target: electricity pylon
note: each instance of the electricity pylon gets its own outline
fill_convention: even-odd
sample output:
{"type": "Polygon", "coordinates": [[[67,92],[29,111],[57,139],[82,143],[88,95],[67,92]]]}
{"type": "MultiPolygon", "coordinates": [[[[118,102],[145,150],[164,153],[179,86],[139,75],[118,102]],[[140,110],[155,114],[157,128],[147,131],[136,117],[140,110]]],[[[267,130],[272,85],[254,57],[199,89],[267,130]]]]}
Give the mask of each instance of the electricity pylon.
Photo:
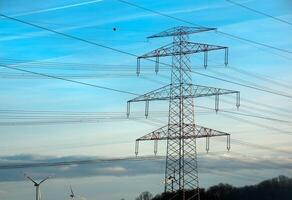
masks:
{"type": "Polygon", "coordinates": [[[165,181],[165,193],[168,192],[178,191],[179,200],[192,199],[200,199],[197,161],[196,138],[206,138],[206,150],[209,151],[209,138],[217,136],[227,136],[227,149],[230,150],[230,134],[197,125],[194,121],[194,98],[215,96],[215,110],[218,111],[219,107],[219,95],[236,94],[236,104],[238,108],[240,104],[239,97],[240,92],[225,89],[195,85],[192,82],[192,71],[190,55],[198,53],[204,53],[204,67],[207,67],[208,52],[216,50],[224,50],[225,56],[225,65],[228,65],[228,48],[221,46],[191,42],[189,39],[190,34],[213,30],[213,28],[202,28],[178,26],[151,36],[147,38],[172,37],[173,39],[172,43],[156,49],[137,58],[137,75],[140,75],[140,60],[143,59],[149,60],[154,57],[156,62],[155,67],[156,74],[159,70],[159,58],[169,56],[172,58],[171,71],[171,83],[163,87],[132,99],[127,102],[127,114],[129,117],[130,111],[130,103],[135,102],[146,101],[145,114],[147,118],[149,107],[149,102],[157,100],[169,100],[169,109],[168,124],[136,140],[135,154],[138,154],[139,141],[154,140],[154,152],[157,153],[157,146],[158,140],[167,140],[167,150],[165,176],[165,180],[168,180],[170,176],[172,181],[165,181]],[[191,196],[186,196],[186,189],[191,189],[195,191],[191,196]]]}

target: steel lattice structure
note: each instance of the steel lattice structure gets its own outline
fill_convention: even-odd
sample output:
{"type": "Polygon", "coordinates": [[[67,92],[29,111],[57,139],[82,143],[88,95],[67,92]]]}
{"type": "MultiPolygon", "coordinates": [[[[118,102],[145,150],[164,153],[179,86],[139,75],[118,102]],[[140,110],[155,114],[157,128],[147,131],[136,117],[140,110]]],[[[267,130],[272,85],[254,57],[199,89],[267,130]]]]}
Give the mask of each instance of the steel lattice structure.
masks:
{"type": "Polygon", "coordinates": [[[158,72],[159,68],[159,58],[169,56],[172,58],[171,72],[171,83],[163,87],[132,99],[127,102],[127,114],[129,117],[130,111],[130,103],[135,102],[146,101],[145,115],[148,116],[149,102],[156,100],[169,100],[169,111],[168,124],[136,140],[135,154],[138,154],[139,141],[154,140],[154,152],[157,153],[157,144],[158,140],[167,140],[167,151],[165,175],[165,192],[171,192],[178,191],[179,199],[183,200],[188,199],[200,199],[198,174],[197,165],[197,161],[196,138],[206,138],[206,150],[209,151],[209,138],[217,136],[227,136],[227,148],[230,149],[230,134],[196,125],[194,119],[194,98],[210,96],[215,96],[215,110],[218,111],[219,99],[219,95],[232,94],[236,94],[237,98],[236,104],[239,108],[239,92],[225,89],[196,85],[192,84],[191,65],[190,54],[204,53],[204,66],[207,67],[208,52],[216,50],[224,50],[225,54],[225,65],[228,65],[228,48],[221,46],[189,42],[189,35],[195,33],[212,30],[214,28],[207,28],[187,27],[179,26],[148,37],[149,38],[168,37],[170,36],[174,39],[172,43],[154,50],[137,58],[137,74],[140,75],[140,60],[145,59],[156,58],[156,62],[155,71],[158,72]],[[185,196],[186,189],[195,189],[196,192],[191,196],[185,196]]]}

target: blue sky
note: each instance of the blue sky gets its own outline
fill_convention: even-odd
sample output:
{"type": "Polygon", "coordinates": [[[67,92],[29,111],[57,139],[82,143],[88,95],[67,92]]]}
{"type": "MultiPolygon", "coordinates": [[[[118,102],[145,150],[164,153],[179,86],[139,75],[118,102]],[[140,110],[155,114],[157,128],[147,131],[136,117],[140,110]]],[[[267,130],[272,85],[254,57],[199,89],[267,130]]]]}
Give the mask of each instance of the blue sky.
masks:
{"type": "MultiPolygon", "coordinates": [[[[0,21],[0,63],[49,74],[58,75],[85,82],[142,94],[169,83],[169,69],[164,69],[156,76],[152,63],[143,62],[141,78],[135,76],[135,58],[38,29],[3,18],[0,21]],[[76,79],[76,74],[83,77],[76,79]]],[[[0,6],[4,14],[66,33],[139,55],[170,42],[170,38],[150,40],[145,37],[171,27],[186,24],[133,7],[114,0],[70,1],[38,1],[20,0],[8,1],[2,0],[0,6]]],[[[102,120],[96,123],[88,123],[3,126],[3,122],[27,122],[23,117],[9,120],[5,114],[0,114],[0,163],[15,161],[23,162],[56,159],[103,157],[123,157],[132,156],[135,139],[159,127],[167,122],[166,113],[162,117],[154,114],[147,120],[142,118],[143,105],[135,104],[132,109],[138,112],[136,120],[102,120]],[[163,122],[155,125],[150,125],[151,120],[159,120],[163,122]]],[[[230,153],[225,152],[225,145],[220,138],[211,141],[211,150],[219,153],[207,156],[204,152],[204,141],[199,142],[198,149],[203,164],[200,168],[200,184],[205,187],[221,182],[226,182],[237,185],[249,184],[281,174],[291,176],[291,158],[287,152],[291,152],[291,123],[276,122],[239,116],[242,120],[231,118],[221,113],[208,112],[197,106],[196,122],[201,125],[231,133],[234,140],[239,140],[279,150],[279,151],[264,150],[234,142],[230,153]],[[223,164],[217,160],[220,156],[227,158],[223,164]],[[217,170],[209,166],[223,166],[217,170]],[[266,165],[274,167],[263,167],[261,163],[266,165]],[[248,165],[243,162],[253,162],[248,165]],[[285,166],[279,167],[279,162],[285,166]],[[268,160],[275,160],[272,164],[268,160]],[[256,173],[257,177],[250,177],[256,173]],[[249,177],[244,179],[238,177],[249,177]]],[[[132,199],[140,192],[147,190],[153,193],[161,193],[164,166],[160,163],[148,164],[149,170],[140,170],[142,165],[129,163],[113,163],[108,166],[93,165],[82,168],[62,168],[4,171],[6,179],[0,177],[0,198],[5,200],[30,199],[33,194],[32,185],[23,179],[22,173],[27,172],[37,177],[54,174],[54,178],[47,183],[42,189],[46,199],[65,198],[64,191],[68,184],[76,185],[78,192],[89,199],[97,199],[96,196],[111,200],[121,198],[132,199]],[[116,188],[116,192],[108,194],[111,188],[116,188]],[[15,187],[22,188],[16,192],[15,187]],[[68,172],[62,175],[61,170],[68,172]]],[[[97,113],[104,112],[119,112],[115,115],[124,116],[127,101],[135,96],[124,94],[52,79],[39,78],[0,67],[0,110],[56,111],[97,113]]],[[[195,23],[210,27],[216,27],[218,30],[291,51],[291,41],[292,27],[233,5],[223,0],[201,0],[163,1],[141,0],[132,2],[195,23]]],[[[191,41],[228,46],[230,54],[230,66],[223,69],[223,57],[219,54],[210,55],[209,67],[204,71],[201,56],[195,55],[193,59],[193,68],[199,72],[264,87],[284,93],[291,94],[291,54],[281,52],[231,39],[215,32],[192,35],[191,41]],[[238,72],[232,68],[240,69],[261,77],[261,79],[238,72]]],[[[242,106],[239,112],[264,116],[289,121],[291,117],[292,99],[253,90],[200,76],[194,74],[193,79],[196,84],[241,90],[242,106]]],[[[288,21],[292,21],[292,12],[291,3],[287,0],[274,1],[270,0],[250,0],[238,2],[288,21]]],[[[222,110],[237,112],[235,107],[226,102],[235,101],[229,97],[223,97],[221,105],[222,110]]],[[[167,111],[167,102],[151,104],[151,112],[167,111]]],[[[213,99],[196,99],[196,105],[214,107],[213,99]]],[[[141,155],[153,154],[152,144],[141,144],[141,155]]],[[[159,146],[159,155],[165,155],[165,144],[159,146]]]]}

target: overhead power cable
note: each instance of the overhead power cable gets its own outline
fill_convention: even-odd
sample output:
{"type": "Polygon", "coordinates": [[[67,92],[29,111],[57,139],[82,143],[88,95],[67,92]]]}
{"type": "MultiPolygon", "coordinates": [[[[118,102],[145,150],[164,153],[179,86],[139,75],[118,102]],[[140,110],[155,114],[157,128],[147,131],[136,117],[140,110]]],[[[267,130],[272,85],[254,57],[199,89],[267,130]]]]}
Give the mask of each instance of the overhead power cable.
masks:
{"type": "Polygon", "coordinates": [[[237,121],[246,123],[250,125],[253,125],[264,128],[271,131],[272,130],[276,132],[277,134],[280,133],[288,135],[292,135],[292,132],[290,131],[283,130],[275,127],[273,126],[266,125],[258,123],[254,121],[249,120],[238,117],[233,116],[229,114],[224,113],[220,113],[220,112],[218,113],[224,116],[237,121]]]}
{"type": "MultiPolygon", "coordinates": [[[[8,16],[0,13],[0,16],[19,22],[44,30],[54,33],[62,35],[65,37],[73,39],[84,42],[89,44],[94,45],[114,51],[131,56],[136,57],[137,59],[138,55],[114,48],[94,42],[74,36],[64,33],[47,28],[39,25],[35,24],[11,17],[8,16]]],[[[284,97],[292,98],[292,96],[272,91],[243,84],[217,77],[193,71],[193,73],[203,76],[222,81],[249,88],[277,95],[284,97]]],[[[33,72],[16,68],[14,68],[14,70],[19,70],[24,72],[36,74],[49,77],[54,78],[54,76],[48,75],[41,73],[33,72]]],[[[77,81],[72,80],[59,77],[55,77],[58,79],[63,80],[67,80],[71,82],[80,83],[86,85],[92,85],[90,84],[84,83],[77,81]]],[[[148,60],[152,62],[157,62],[154,60],[146,58],[146,60],[148,60]]],[[[162,63],[161,64],[172,67],[171,66],[170,64],[162,63]]],[[[108,89],[112,90],[110,88],[102,87],[102,86],[98,88],[108,89]]],[[[126,92],[127,93],[130,94],[134,95],[138,95],[138,94],[126,92]]],[[[118,91],[124,93],[125,93],[125,91],[116,90],[118,93],[118,91]]],[[[127,1],[119,0],[117,1],[121,1],[125,2],[127,1]]],[[[9,68],[13,69],[13,67],[9,68]]]]}
{"type": "Polygon", "coordinates": [[[280,81],[275,80],[272,78],[267,77],[260,74],[252,73],[246,70],[241,69],[237,67],[230,66],[230,69],[238,73],[255,78],[259,80],[260,80],[277,85],[286,89],[290,89],[291,91],[291,85],[288,84],[280,81]]]}
{"type": "Polygon", "coordinates": [[[286,23],[284,24],[292,25],[292,23],[279,18],[275,17],[271,15],[255,9],[239,3],[231,0],[225,0],[228,2],[232,4],[246,9],[261,15],[271,18],[279,22],[286,23]]]}
{"type": "MultiPolygon", "coordinates": [[[[277,107],[273,107],[273,106],[263,108],[265,104],[254,102],[255,104],[252,103],[248,101],[247,102],[245,98],[242,98],[241,101],[240,110],[244,112],[245,113],[254,114],[261,113],[268,114],[273,116],[277,116],[286,118],[291,119],[292,117],[291,113],[285,112],[281,112],[281,111],[286,109],[282,108],[278,109],[277,107]],[[257,113],[254,112],[256,111],[257,113]],[[250,105],[251,104],[253,105],[250,105]]],[[[230,105],[234,105],[234,103],[233,99],[231,100],[221,99],[221,101],[230,105]]]]}
{"type": "Polygon", "coordinates": [[[292,96],[287,94],[283,94],[279,92],[269,90],[261,88],[256,87],[254,86],[248,85],[233,81],[229,80],[214,76],[205,74],[203,73],[192,71],[192,73],[207,77],[218,80],[229,83],[237,85],[248,88],[260,91],[265,92],[272,94],[273,94],[284,97],[291,98],[292,98],[292,96]]]}
{"type": "Polygon", "coordinates": [[[32,23],[22,20],[21,20],[17,18],[11,17],[0,13],[0,16],[8,19],[32,26],[37,28],[51,32],[57,34],[61,35],[65,37],[77,40],[83,42],[93,45],[94,45],[107,49],[111,50],[128,55],[137,57],[136,56],[136,55],[125,51],[104,45],[88,40],[78,37],[68,34],[62,32],[47,28],[43,26],[42,26],[32,23]]]}
{"type": "MultiPolygon", "coordinates": [[[[275,118],[269,117],[258,115],[256,115],[244,113],[235,112],[231,111],[222,110],[218,112],[222,112],[236,115],[240,115],[242,116],[255,118],[262,119],[270,121],[280,122],[283,123],[292,124],[292,121],[289,121],[275,118]]],[[[195,106],[203,109],[214,110],[213,108],[202,106],[195,106]]]]}
{"type": "Polygon", "coordinates": [[[234,76],[220,72],[220,71],[209,69],[210,70],[207,70],[213,74],[220,75],[215,77],[225,77],[229,79],[227,80],[230,80],[237,81],[246,85],[252,86],[258,88],[264,89],[265,90],[274,92],[283,94],[288,95],[289,95],[289,94],[283,91],[274,89],[273,88],[262,85],[259,84],[252,81],[246,80],[241,78],[237,76],[234,76]]]}
{"type": "MultiPolygon", "coordinates": [[[[199,24],[188,21],[177,17],[172,16],[168,14],[144,7],[134,3],[128,2],[130,1],[121,0],[117,0],[117,1],[134,7],[151,12],[156,14],[159,15],[173,19],[177,21],[196,26],[203,28],[207,28],[206,27],[199,24]]],[[[249,43],[254,44],[268,48],[286,53],[292,54],[292,51],[285,49],[277,47],[263,43],[259,42],[249,39],[245,38],[232,34],[217,30],[216,33],[235,39],[249,43]]]]}
{"type": "Polygon", "coordinates": [[[126,94],[134,95],[138,95],[138,94],[122,90],[112,88],[98,85],[87,83],[70,79],[59,77],[42,73],[32,71],[18,68],[5,65],[0,64],[0,66],[5,68],[15,70],[20,71],[37,75],[50,78],[57,79],[65,81],[79,84],[84,85],[101,89],[113,91],[126,94]]]}

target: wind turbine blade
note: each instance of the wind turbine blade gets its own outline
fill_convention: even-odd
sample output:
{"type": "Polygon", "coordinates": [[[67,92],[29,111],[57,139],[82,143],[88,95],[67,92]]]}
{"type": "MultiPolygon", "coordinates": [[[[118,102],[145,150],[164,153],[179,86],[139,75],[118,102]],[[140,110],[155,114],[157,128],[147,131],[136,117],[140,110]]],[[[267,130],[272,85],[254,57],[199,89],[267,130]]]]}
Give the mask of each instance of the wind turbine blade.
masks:
{"type": "Polygon", "coordinates": [[[33,179],[25,174],[25,177],[30,180],[35,184],[37,184],[33,179]]]}
{"type": "Polygon", "coordinates": [[[44,182],[51,177],[46,177],[46,178],[42,180],[39,184],[43,183],[44,182]]]}

